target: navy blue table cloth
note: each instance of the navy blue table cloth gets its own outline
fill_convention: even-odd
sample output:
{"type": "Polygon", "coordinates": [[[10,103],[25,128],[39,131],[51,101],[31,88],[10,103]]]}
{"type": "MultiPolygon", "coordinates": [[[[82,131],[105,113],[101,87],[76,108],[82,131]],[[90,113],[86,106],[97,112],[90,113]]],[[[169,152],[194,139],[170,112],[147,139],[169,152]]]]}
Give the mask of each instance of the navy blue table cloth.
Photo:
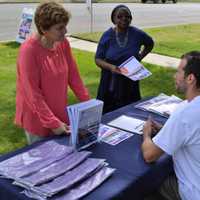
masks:
{"type": "MultiPolygon", "coordinates": [[[[143,200],[144,196],[156,190],[166,177],[173,173],[173,166],[171,157],[167,155],[163,155],[159,160],[151,164],[147,164],[143,159],[141,149],[142,140],[142,136],[135,134],[135,135],[115,146],[110,145],[105,143],[99,143],[92,146],[87,149],[93,152],[91,157],[101,158],[105,158],[110,166],[117,169],[113,175],[100,186],[83,198],[85,200],[143,200]]],[[[21,188],[13,185],[11,180],[4,179],[0,179],[0,200],[29,200],[25,195],[20,193],[22,190],[21,188]]],[[[123,114],[141,119],[147,119],[150,113],[145,111],[134,108],[135,103],[129,105],[112,112],[108,113],[103,116],[102,123],[106,124],[107,123],[117,117],[123,114]]],[[[11,153],[4,155],[0,157],[0,161],[1,161],[17,154],[25,151],[40,143],[41,142],[28,146],[11,153]]],[[[164,123],[167,119],[156,114],[151,114],[152,117],[159,122],[164,123]]],[[[63,143],[67,142],[65,137],[53,137],[59,142],[63,143]]]]}

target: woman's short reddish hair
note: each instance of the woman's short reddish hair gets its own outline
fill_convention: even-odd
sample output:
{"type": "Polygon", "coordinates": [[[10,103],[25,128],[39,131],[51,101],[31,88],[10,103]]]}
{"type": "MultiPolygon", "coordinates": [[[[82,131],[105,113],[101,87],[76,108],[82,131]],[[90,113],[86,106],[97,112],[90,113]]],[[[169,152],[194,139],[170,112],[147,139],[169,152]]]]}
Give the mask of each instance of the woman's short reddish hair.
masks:
{"type": "Polygon", "coordinates": [[[50,27],[54,25],[59,23],[63,23],[67,24],[69,20],[71,15],[70,14],[63,6],[55,2],[46,2],[39,5],[36,10],[34,19],[36,27],[37,27],[38,33],[42,35],[43,33],[43,31],[49,30],[50,27]]]}

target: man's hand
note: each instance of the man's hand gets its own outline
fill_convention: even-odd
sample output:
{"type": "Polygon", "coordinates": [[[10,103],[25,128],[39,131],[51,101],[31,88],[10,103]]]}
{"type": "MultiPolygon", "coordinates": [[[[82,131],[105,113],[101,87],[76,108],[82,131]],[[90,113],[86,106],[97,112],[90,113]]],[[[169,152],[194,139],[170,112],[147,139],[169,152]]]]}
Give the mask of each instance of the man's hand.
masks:
{"type": "Polygon", "coordinates": [[[152,120],[149,118],[145,123],[143,127],[143,131],[144,137],[151,137],[151,136],[153,133],[154,132],[152,120]]]}
{"type": "Polygon", "coordinates": [[[143,156],[145,161],[149,163],[154,161],[156,160],[164,153],[162,149],[161,149],[153,143],[152,139],[151,138],[152,135],[155,134],[155,131],[161,128],[161,125],[158,123],[152,120],[150,116],[144,125],[143,130],[143,137],[142,150],[143,156]]]}
{"type": "Polygon", "coordinates": [[[70,127],[64,123],[61,123],[61,126],[55,129],[52,129],[53,133],[56,135],[60,135],[65,134],[69,135],[70,133],[70,127]]]}
{"type": "Polygon", "coordinates": [[[163,126],[163,125],[151,119],[153,131],[154,134],[160,131],[160,130],[163,126]]]}
{"type": "Polygon", "coordinates": [[[163,126],[159,123],[153,120],[152,119],[150,116],[144,125],[143,130],[144,135],[147,136],[151,137],[152,135],[157,133],[162,127],[163,126]]]}

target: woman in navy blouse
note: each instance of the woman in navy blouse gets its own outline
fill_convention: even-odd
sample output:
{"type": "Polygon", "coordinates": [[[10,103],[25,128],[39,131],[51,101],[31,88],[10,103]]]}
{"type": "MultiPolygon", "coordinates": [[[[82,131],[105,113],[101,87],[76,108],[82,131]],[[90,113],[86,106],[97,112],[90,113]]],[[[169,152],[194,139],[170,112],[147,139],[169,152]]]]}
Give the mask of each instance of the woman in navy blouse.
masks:
{"type": "Polygon", "coordinates": [[[119,5],[114,8],[111,14],[111,20],[115,26],[105,31],[100,40],[98,46],[95,58],[95,61],[98,67],[102,68],[100,82],[98,90],[97,98],[104,101],[104,113],[112,111],[118,108],[139,100],[141,99],[140,94],[139,85],[139,81],[133,81],[126,77],[122,75],[118,67],[121,64],[130,57],[134,56],[140,61],[153,49],[154,43],[151,37],[141,30],[135,27],[130,26],[132,19],[131,12],[127,6],[123,5],[119,5]]]}

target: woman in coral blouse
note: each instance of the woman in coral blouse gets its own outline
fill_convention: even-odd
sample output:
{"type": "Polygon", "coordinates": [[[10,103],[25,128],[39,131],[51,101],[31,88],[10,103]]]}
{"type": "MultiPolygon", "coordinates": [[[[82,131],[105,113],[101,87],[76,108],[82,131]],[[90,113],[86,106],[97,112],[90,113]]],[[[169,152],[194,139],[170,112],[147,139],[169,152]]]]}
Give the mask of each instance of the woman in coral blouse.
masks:
{"type": "Polygon", "coordinates": [[[42,138],[47,136],[63,134],[69,134],[69,129],[67,115],[66,116],[65,108],[68,103],[67,95],[68,89],[68,85],[72,90],[80,101],[84,101],[89,99],[89,94],[82,81],[79,74],[76,63],[73,57],[69,43],[65,37],[67,31],[66,26],[68,23],[70,15],[61,5],[54,2],[48,2],[38,6],[35,13],[35,23],[38,33],[33,35],[29,38],[21,45],[17,62],[17,83],[16,106],[16,112],[15,123],[24,128],[27,139],[29,144],[42,138]]]}

